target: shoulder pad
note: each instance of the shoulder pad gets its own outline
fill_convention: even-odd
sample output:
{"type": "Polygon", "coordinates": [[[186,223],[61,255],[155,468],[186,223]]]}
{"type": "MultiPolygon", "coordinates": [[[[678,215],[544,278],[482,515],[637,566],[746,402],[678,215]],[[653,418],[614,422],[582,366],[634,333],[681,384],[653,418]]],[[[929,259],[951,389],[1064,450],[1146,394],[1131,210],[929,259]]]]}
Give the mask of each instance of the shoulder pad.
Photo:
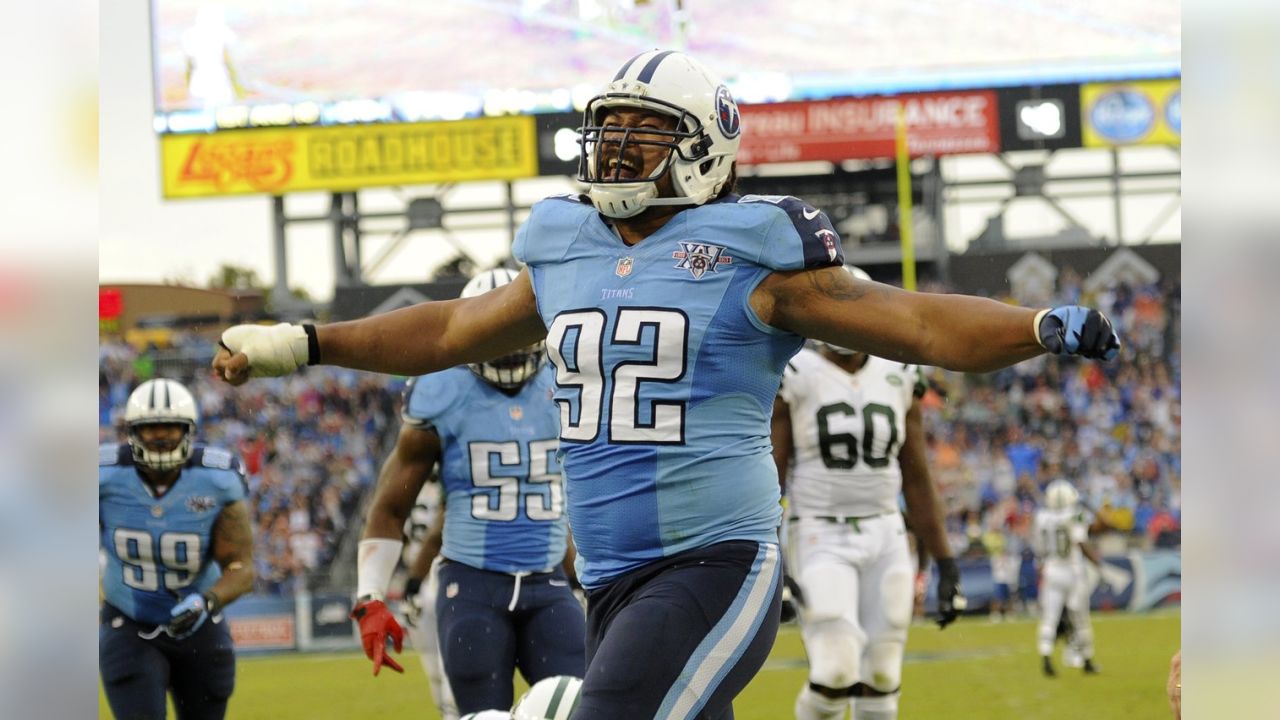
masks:
{"type": "Polygon", "coordinates": [[[466,391],[471,385],[465,381],[474,377],[473,373],[465,367],[460,366],[454,368],[418,377],[413,380],[411,388],[407,388],[401,415],[405,423],[424,428],[433,425],[466,391]]]}
{"type": "Polygon", "coordinates": [[[802,257],[799,263],[792,262],[793,266],[778,269],[808,269],[843,265],[844,259],[841,240],[826,213],[793,196],[745,195],[738,199],[739,204],[767,203],[776,207],[787,216],[787,225],[798,238],[802,257]]]}
{"type": "Polygon", "coordinates": [[[124,443],[111,443],[99,445],[99,466],[126,465],[132,464],[132,451],[128,444],[124,443]]]}
{"type": "Polygon", "coordinates": [[[221,470],[229,470],[241,476],[245,475],[245,468],[242,461],[238,455],[225,448],[214,446],[197,446],[194,450],[189,465],[221,470]]]}

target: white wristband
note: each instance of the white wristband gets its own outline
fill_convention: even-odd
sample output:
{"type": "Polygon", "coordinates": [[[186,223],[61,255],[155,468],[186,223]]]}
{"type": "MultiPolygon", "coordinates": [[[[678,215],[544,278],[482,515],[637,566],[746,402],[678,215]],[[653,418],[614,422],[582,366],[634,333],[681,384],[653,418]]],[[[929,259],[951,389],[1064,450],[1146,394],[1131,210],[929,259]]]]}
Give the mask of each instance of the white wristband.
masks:
{"type": "Polygon", "coordinates": [[[1039,329],[1040,324],[1045,315],[1051,312],[1052,308],[1046,308],[1036,313],[1033,320],[1033,336],[1038,344],[1043,348],[1044,346],[1040,336],[1039,329]]]}
{"type": "Polygon", "coordinates": [[[358,548],[357,567],[357,597],[372,596],[380,600],[384,599],[393,573],[399,561],[403,547],[403,541],[386,538],[369,538],[361,541],[358,548]]]}

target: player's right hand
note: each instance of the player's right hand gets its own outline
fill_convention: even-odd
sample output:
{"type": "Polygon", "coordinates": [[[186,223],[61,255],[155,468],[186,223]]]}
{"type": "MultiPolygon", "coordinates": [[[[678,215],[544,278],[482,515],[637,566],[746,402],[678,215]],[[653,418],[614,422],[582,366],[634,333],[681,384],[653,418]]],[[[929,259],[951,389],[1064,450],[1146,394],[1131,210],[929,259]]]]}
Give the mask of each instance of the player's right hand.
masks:
{"type": "Polygon", "coordinates": [[[272,326],[246,324],[233,326],[222,333],[220,343],[222,347],[214,358],[213,367],[220,378],[234,385],[240,385],[252,377],[271,377],[289,374],[306,364],[309,358],[308,337],[302,326],[289,323],[280,323],[272,326]]]}
{"type": "Polygon", "coordinates": [[[350,616],[352,619],[358,621],[365,654],[373,663],[373,675],[377,676],[384,664],[399,673],[404,673],[403,669],[387,652],[387,639],[391,639],[396,653],[400,653],[402,648],[404,632],[382,600],[370,599],[357,603],[350,616]]]}
{"type": "Polygon", "coordinates": [[[416,627],[423,611],[422,599],[420,595],[422,579],[410,577],[406,579],[404,590],[404,612],[406,624],[410,627],[416,627]]]}

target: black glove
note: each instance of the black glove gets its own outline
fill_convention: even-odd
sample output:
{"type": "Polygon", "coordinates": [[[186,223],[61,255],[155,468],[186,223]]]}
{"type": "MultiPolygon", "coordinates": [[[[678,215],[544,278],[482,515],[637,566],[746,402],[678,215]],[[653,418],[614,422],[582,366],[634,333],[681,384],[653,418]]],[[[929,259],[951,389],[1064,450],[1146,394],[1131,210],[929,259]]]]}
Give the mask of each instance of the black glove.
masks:
{"type": "Polygon", "coordinates": [[[1060,306],[1049,311],[1041,317],[1037,330],[1040,344],[1051,353],[1059,355],[1077,355],[1092,359],[1112,360],[1120,353],[1120,341],[1108,318],[1099,311],[1079,306],[1060,306]]]}
{"type": "Polygon", "coordinates": [[[940,628],[944,628],[955,620],[961,611],[965,610],[967,606],[967,600],[960,589],[960,576],[957,564],[953,558],[936,558],[936,563],[938,574],[937,594],[938,600],[938,623],[940,628]]]}
{"type": "Polygon", "coordinates": [[[404,612],[406,624],[411,627],[416,627],[423,610],[420,592],[423,580],[418,578],[408,577],[405,583],[403,592],[404,612]]]}

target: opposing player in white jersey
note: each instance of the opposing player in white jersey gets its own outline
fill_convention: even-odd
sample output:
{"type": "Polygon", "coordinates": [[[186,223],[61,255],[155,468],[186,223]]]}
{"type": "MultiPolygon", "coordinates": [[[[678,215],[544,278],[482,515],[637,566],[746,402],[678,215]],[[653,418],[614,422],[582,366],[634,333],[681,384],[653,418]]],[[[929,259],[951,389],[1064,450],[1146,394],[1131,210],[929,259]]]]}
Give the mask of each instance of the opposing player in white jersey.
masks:
{"type": "Polygon", "coordinates": [[[1036,550],[1042,564],[1040,596],[1042,615],[1037,637],[1044,675],[1051,677],[1056,675],[1051,659],[1059,622],[1065,609],[1068,626],[1068,650],[1083,658],[1083,672],[1092,674],[1098,671],[1093,662],[1093,638],[1089,612],[1089,588],[1083,561],[1085,557],[1102,569],[1101,557],[1087,542],[1088,526],[1078,502],[1078,493],[1067,480],[1055,480],[1045,488],[1045,506],[1034,517],[1033,536],[1036,550]]]}
{"type": "MultiPolygon", "coordinates": [[[[772,436],[780,480],[789,499],[787,567],[801,590],[799,619],[810,666],[808,682],[795,700],[797,720],[842,719],[851,703],[855,720],[891,720],[896,717],[904,646],[912,614],[915,567],[898,501],[904,491],[913,529],[939,566],[939,624],[945,628],[963,607],[958,571],[945,537],[941,508],[925,460],[925,443],[917,400],[926,389],[919,367],[822,344],[817,351],[803,350],[787,365],[773,415],[772,436]]],[[[869,279],[861,269],[845,266],[858,279],[869,279]]]]}
{"type": "Polygon", "coordinates": [[[442,490],[438,481],[428,483],[423,486],[405,524],[405,535],[408,539],[401,559],[408,570],[403,595],[405,607],[406,629],[412,645],[418,652],[431,689],[431,695],[443,720],[456,720],[459,716],[455,701],[444,670],[438,642],[437,617],[434,600],[437,595],[437,561],[442,544],[445,513],[442,490]]]}

